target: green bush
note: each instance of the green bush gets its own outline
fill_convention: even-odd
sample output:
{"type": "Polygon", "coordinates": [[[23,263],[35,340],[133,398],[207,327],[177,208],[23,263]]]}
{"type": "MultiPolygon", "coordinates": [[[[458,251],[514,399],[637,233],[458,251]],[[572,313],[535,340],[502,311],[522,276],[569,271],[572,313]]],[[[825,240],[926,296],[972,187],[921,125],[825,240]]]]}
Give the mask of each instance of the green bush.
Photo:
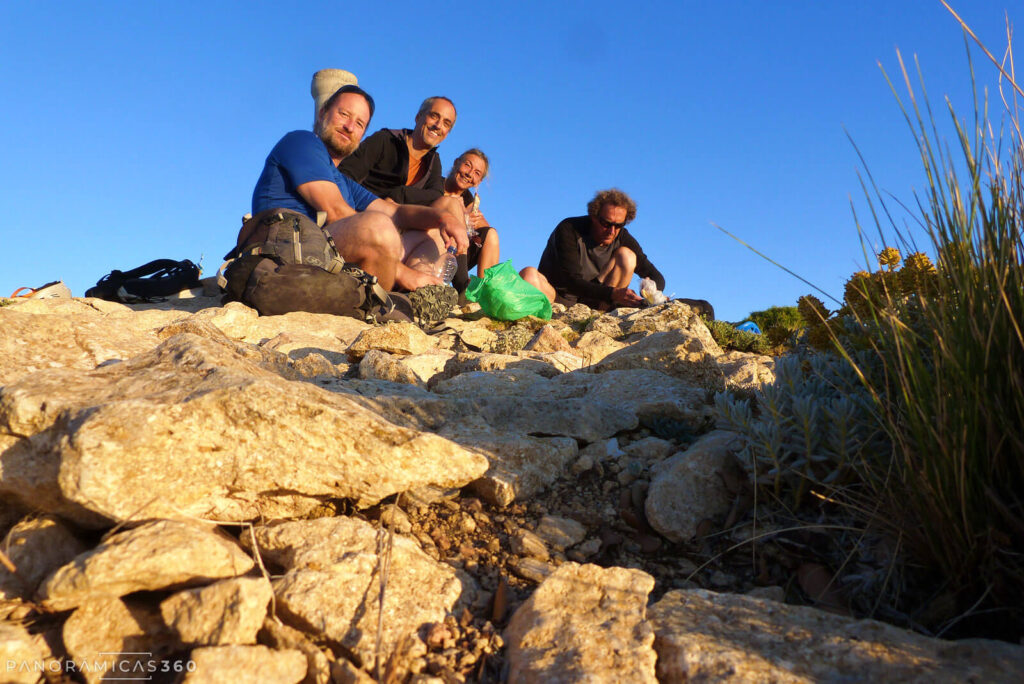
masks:
{"type": "Polygon", "coordinates": [[[716,342],[724,349],[763,354],[771,354],[771,344],[766,337],[749,332],[739,330],[731,324],[721,320],[710,320],[705,318],[704,321],[716,342]]]}
{"type": "Polygon", "coordinates": [[[763,333],[773,328],[779,327],[795,331],[806,325],[795,306],[774,306],[764,310],[751,312],[748,318],[757,324],[763,333]]]}

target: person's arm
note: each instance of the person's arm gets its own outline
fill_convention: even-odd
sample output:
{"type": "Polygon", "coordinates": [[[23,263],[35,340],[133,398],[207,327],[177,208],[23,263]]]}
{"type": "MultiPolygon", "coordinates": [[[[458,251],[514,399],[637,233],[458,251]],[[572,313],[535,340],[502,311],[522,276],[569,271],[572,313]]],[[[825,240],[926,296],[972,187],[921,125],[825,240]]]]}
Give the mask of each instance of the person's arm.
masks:
{"type": "Polygon", "coordinates": [[[449,213],[439,211],[431,207],[403,204],[397,205],[385,200],[377,199],[367,207],[368,210],[379,211],[391,217],[396,226],[400,230],[417,230],[424,231],[436,228],[440,230],[447,244],[455,244],[459,252],[465,252],[468,248],[468,239],[464,224],[462,224],[449,213]]]}
{"type": "Polygon", "coordinates": [[[580,237],[570,220],[565,220],[557,226],[555,236],[558,259],[559,276],[555,278],[548,277],[552,283],[567,290],[578,297],[603,301],[612,302],[613,287],[583,278],[583,269],[580,252],[579,241],[580,237]]]}
{"type": "Polygon", "coordinates": [[[400,204],[408,204],[424,206],[428,206],[442,196],[443,192],[403,185],[393,188],[389,193],[389,198],[393,199],[400,204]]]}
{"type": "Polygon", "coordinates": [[[302,198],[317,211],[325,211],[327,215],[327,224],[357,213],[345,200],[337,185],[333,181],[317,180],[300,184],[296,189],[302,198]]]}

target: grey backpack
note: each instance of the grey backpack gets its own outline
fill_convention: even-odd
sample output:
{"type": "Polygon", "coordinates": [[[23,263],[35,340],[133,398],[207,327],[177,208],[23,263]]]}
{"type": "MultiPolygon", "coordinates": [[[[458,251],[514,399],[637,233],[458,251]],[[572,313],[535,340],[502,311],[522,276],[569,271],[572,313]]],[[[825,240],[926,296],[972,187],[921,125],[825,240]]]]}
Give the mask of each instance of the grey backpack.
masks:
{"type": "Polygon", "coordinates": [[[224,257],[229,260],[223,269],[219,282],[225,292],[224,301],[239,301],[255,309],[262,315],[276,315],[296,311],[342,315],[370,321],[382,320],[392,312],[394,305],[387,292],[378,285],[375,277],[344,261],[327,231],[303,214],[291,210],[277,209],[262,212],[245,221],[239,234],[236,247],[224,257]]]}

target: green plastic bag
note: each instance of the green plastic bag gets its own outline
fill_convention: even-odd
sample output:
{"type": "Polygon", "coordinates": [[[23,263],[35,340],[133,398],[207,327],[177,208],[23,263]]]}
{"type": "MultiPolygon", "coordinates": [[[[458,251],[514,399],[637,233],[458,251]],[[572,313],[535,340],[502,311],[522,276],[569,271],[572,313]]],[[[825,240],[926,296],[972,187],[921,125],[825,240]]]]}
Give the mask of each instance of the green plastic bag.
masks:
{"type": "Polygon", "coordinates": [[[467,300],[479,303],[483,312],[493,319],[512,321],[531,315],[548,321],[552,316],[551,305],[546,296],[538,289],[520,277],[509,260],[486,269],[483,279],[473,275],[465,292],[467,300]]]}

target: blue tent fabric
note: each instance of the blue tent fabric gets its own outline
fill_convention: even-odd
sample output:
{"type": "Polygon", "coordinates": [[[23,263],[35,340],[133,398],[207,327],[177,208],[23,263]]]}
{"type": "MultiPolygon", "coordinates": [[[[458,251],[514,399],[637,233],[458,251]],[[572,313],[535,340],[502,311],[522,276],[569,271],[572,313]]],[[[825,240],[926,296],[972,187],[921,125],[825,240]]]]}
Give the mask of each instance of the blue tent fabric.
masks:
{"type": "Polygon", "coordinates": [[[759,335],[761,334],[761,331],[756,323],[752,321],[747,321],[735,326],[737,330],[749,332],[759,335]]]}

